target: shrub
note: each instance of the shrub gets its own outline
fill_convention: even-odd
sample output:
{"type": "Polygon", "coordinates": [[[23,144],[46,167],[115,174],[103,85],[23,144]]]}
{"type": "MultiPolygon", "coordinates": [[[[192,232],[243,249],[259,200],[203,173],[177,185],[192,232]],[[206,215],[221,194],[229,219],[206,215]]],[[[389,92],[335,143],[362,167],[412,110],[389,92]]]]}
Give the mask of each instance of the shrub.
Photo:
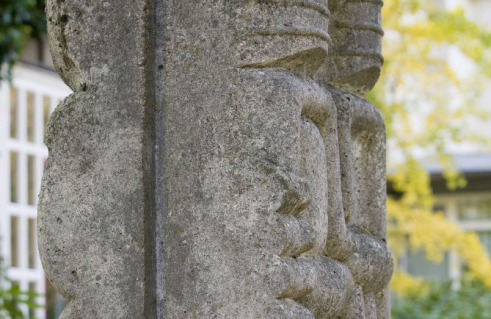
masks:
{"type": "Polygon", "coordinates": [[[463,280],[459,289],[453,289],[451,282],[437,283],[431,283],[428,290],[422,293],[412,293],[403,297],[397,295],[393,297],[392,315],[393,319],[491,319],[491,290],[487,288],[479,281],[463,280]]]}

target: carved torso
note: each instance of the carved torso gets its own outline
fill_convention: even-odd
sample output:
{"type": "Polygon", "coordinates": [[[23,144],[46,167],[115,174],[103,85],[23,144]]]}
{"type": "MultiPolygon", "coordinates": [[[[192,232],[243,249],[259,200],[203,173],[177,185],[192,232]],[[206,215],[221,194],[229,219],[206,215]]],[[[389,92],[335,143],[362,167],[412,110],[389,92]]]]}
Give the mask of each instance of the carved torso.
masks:
{"type": "Polygon", "coordinates": [[[376,83],[383,61],[380,51],[380,0],[195,0],[121,0],[117,3],[96,1],[50,0],[48,4],[51,44],[58,70],[76,92],[59,107],[47,134],[50,153],[40,203],[40,250],[49,279],[70,300],[62,318],[173,318],[390,319],[388,287],[393,265],[386,241],[385,182],[385,126],[379,111],[362,96],[376,83]],[[100,23],[107,16],[111,23],[100,23]]]}

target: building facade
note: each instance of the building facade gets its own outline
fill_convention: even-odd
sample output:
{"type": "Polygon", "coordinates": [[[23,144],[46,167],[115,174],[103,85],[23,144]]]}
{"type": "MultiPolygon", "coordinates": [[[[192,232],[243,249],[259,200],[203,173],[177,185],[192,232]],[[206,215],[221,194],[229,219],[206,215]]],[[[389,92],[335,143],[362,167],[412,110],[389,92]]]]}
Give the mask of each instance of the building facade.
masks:
{"type": "MultiPolygon", "coordinates": [[[[34,42],[29,47],[40,53],[37,57],[30,49],[26,51],[25,63],[18,64],[14,69],[12,83],[2,82],[0,86],[0,219],[1,253],[10,279],[13,285],[18,285],[22,291],[38,292],[37,303],[46,306],[47,284],[44,272],[38,254],[36,235],[37,200],[42,174],[48,151],[44,143],[44,133],[49,117],[59,102],[72,91],[63,83],[50,65],[47,50],[39,51],[34,42]]],[[[25,314],[40,319],[50,317],[44,307],[35,310],[23,307],[25,314]]]]}
{"type": "MultiPolygon", "coordinates": [[[[425,166],[431,175],[431,182],[436,201],[435,210],[444,212],[447,217],[458,224],[463,230],[475,232],[479,237],[481,243],[491,257],[491,153],[474,153],[470,154],[459,154],[454,156],[455,166],[465,175],[467,182],[466,187],[452,191],[448,190],[445,179],[439,166],[430,162],[425,166]]],[[[466,266],[460,259],[458,254],[453,251],[448,251],[441,263],[435,263],[426,259],[424,252],[410,253],[400,262],[410,274],[430,280],[454,280],[457,284],[463,270],[466,266]]]]}
{"type": "MultiPolygon", "coordinates": [[[[487,251],[491,257],[491,153],[479,153],[475,146],[469,143],[450,146],[450,151],[454,154],[454,158],[457,169],[464,173],[467,180],[467,186],[452,192],[448,190],[440,168],[437,164],[429,163],[426,167],[431,175],[432,186],[436,200],[435,210],[444,212],[447,217],[461,226],[464,230],[476,232],[487,251]]],[[[426,259],[424,252],[409,254],[401,262],[410,274],[428,279],[445,280],[450,279],[456,281],[460,278],[462,270],[466,267],[461,261],[456,251],[449,251],[441,263],[434,263],[426,259]]],[[[459,8],[464,8],[468,19],[489,30],[491,29],[491,0],[436,0],[442,5],[442,9],[451,10],[459,8]]],[[[472,69],[472,62],[455,48],[447,48],[447,57],[451,66],[456,68],[456,72],[472,69]]],[[[482,110],[491,110],[491,80],[484,84],[485,88],[483,94],[476,102],[482,110]]],[[[491,139],[491,120],[483,122],[475,123],[476,125],[469,129],[491,139]]]]}

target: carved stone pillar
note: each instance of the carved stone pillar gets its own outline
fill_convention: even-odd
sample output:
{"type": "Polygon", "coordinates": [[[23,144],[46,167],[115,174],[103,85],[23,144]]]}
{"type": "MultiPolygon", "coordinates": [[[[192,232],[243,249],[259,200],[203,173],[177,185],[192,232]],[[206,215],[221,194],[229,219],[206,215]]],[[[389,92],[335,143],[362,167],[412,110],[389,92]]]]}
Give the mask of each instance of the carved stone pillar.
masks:
{"type": "Polygon", "coordinates": [[[393,267],[386,243],[385,184],[385,131],[379,111],[361,96],[376,83],[382,62],[380,54],[380,3],[376,1],[276,0],[124,0],[110,1],[48,0],[49,34],[56,67],[75,92],[58,107],[49,124],[47,142],[50,152],[40,199],[39,238],[41,255],[49,279],[70,302],[61,318],[238,318],[381,319],[390,318],[387,287],[393,267]]]}

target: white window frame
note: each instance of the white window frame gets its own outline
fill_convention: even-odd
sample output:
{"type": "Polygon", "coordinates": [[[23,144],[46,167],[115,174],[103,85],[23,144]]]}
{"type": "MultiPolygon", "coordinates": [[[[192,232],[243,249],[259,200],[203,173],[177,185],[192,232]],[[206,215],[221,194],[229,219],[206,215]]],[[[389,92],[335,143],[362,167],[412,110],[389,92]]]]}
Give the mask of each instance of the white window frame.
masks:
{"type": "MultiPolygon", "coordinates": [[[[446,217],[450,220],[458,224],[463,230],[467,231],[478,232],[491,231],[491,219],[475,220],[459,220],[459,202],[466,200],[473,200],[478,201],[491,198],[491,192],[484,192],[468,192],[444,194],[436,195],[436,204],[444,209],[446,217]]],[[[461,276],[461,261],[459,255],[455,250],[451,250],[449,257],[449,272],[450,278],[458,288],[458,283],[461,276]]]]}
{"type": "MultiPolygon", "coordinates": [[[[18,119],[17,128],[17,139],[10,138],[10,84],[3,81],[0,86],[0,238],[0,253],[8,267],[11,263],[11,231],[10,226],[11,216],[18,216],[18,267],[8,269],[8,274],[11,280],[19,283],[20,288],[24,291],[28,291],[30,283],[34,283],[39,297],[37,301],[40,305],[45,305],[46,286],[45,275],[39,256],[35,237],[35,269],[28,268],[28,218],[36,219],[37,213],[37,196],[39,192],[44,164],[48,154],[47,149],[43,142],[44,137],[43,96],[48,96],[50,100],[50,115],[60,100],[64,98],[72,92],[61,80],[55,72],[27,65],[20,64],[14,68],[12,86],[17,88],[19,97],[17,115],[18,119]],[[18,152],[18,203],[10,203],[10,151],[18,152]],[[33,155],[35,159],[34,171],[35,195],[34,200],[36,205],[27,205],[28,194],[27,187],[27,155],[33,155]],[[26,94],[27,90],[35,94],[34,103],[34,142],[27,142],[27,107],[26,94]]],[[[46,309],[40,308],[35,311],[36,318],[41,319],[46,318],[46,309]]],[[[25,306],[22,311],[27,315],[28,310],[25,306]]]]}

